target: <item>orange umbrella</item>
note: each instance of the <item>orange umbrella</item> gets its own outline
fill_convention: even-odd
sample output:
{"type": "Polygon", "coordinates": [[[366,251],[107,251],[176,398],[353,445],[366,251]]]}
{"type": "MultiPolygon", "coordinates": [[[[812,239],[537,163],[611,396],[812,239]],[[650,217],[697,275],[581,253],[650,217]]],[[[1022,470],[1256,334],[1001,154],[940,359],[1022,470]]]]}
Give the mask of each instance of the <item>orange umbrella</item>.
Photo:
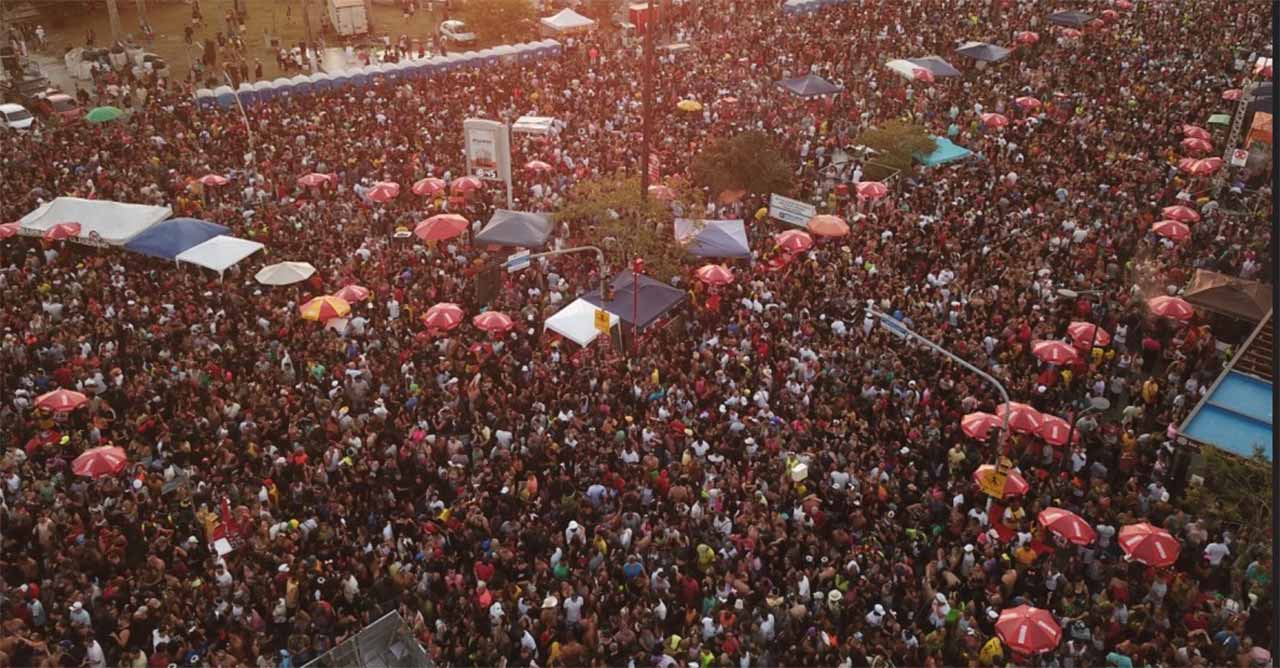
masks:
{"type": "Polygon", "coordinates": [[[414,195],[423,196],[433,196],[446,190],[446,184],[442,179],[431,177],[426,177],[414,183],[411,189],[414,195]]]}
{"type": "Polygon", "coordinates": [[[6,239],[18,235],[20,231],[20,223],[16,222],[0,224],[0,239],[6,239]]]}
{"type": "Polygon", "coordinates": [[[1065,342],[1052,340],[1033,341],[1032,348],[1033,354],[1042,361],[1052,364],[1061,365],[1073,363],[1078,360],[1077,351],[1065,342]]]}
{"type": "Polygon", "coordinates": [[[510,317],[500,312],[492,311],[487,311],[474,317],[472,322],[479,329],[492,333],[499,333],[508,331],[514,327],[514,322],[510,317]]]}
{"type": "Polygon", "coordinates": [[[42,237],[46,240],[64,240],[76,237],[80,234],[82,227],[80,223],[76,222],[69,222],[67,223],[57,223],[48,229],[42,237]]]}
{"type": "Polygon", "coordinates": [[[1180,551],[1180,543],[1165,529],[1144,522],[1122,527],[1118,534],[1118,543],[1129,558],[1151,566],[1161,567],[1171,565],[1176,562],[1180,551]]]}
{"type": "Polygon", "coordinates": [[[87,450],[75,459],[72,463],[72,469],[75,474],[83,477],[96,478],[108,475],[115,475],[125,469],[128,463],[126,453],[122,448],[114,446],[104,446],[87,450]]]}
{"type": "Polygon", "coordinates": [[[55,412],[70,412],[88,402],[88,398],[83,393],[64,389],[59,389],[40,395],[35,402],[35,407],[55,412]]]}
{"type": "Polygon", "coordinates": [[[778,246],[789,253],[796,254],[807,250],[812,247],[813,241],[809,234],[799,230],[787,230],[775,236],[774,239],[778,246]]]}
{"type": "Polygon", "coordinates": [[[1176,241],[1184,241],[1188,239],[1190,235],[1189,227],[1185,224],[1180,222],[1169,220],[1156,222],[1152,227],[1152,232],[1160,236],[1176,241]]]}
{"type": "Polygon", "coordinates": [[[1097,537],[1096,531],[1080,516],[1070,511],[1055,507],[1048,507],[1041,511],[1037,517],[1039,523],[1052,532],[1061,536],[1070,542],[1079,545],[1087,545],[1093,542],[1097,537]]]}
{"type": "Polygon", "coordinates": [[[337,296],[327,295],[314,298],[303,304],[300,308],[301,319],[320,322],[327,322],[332,319],[344,317],[351,312],[350,304],[345,300],[337,296]]]}
{"type": "Polygon", "coordinates": [[[464,232],[469,224],[466,218],[458,214],[447,213],[435,215],[419,223],[414,230],[414,234],[424,241],[435,241],[453,238],[464,232]]]}
{"type": "Polygon", "coordinates": [[[998,128],[1007,126],[1009,122],[1008,118],[1002,114],[994,113],[983,113],[980,118],[982,122],[985,126],[998,128]]]}
{"type": "Polygon", "coordinates": [[[726,285],[734,282],[734,275],[732,271],[723,265],[711,264],[700,267],[695,271],[695,275],[703,282],[709,285],[726,285]]]}
{"type": "Polygon", "coordinates": [[[1187,321],[1194,317],[1194,307],[1188,302],[1180,298],[1168,296],[1158,296],[1148,300],[1147,305],[1152,312],[1160,316],[1178,320],[1187,321]]]}
{"type": "MultiPolygon", "coordinates": [[[[1008,405],[1008,421],[1010,430],[1025,433],[1037,434],[1042,422],[1042,414],[1034,408],[1026,404],[1011,401],[1008,405]]],[[[996,409],[996,415],[1003,418],[1006,411],[1006,404],[1000,402],[996,409]]]]}
{"type": "Polygon", "coordinates": [[[422,321],[427,327],[437,330],[449,330],[458,326],[463,321],[464,313],[461,307],[453,303],[438,303],[429,308],[423,316],[422,321]]]}
{"type": "Polygon", "coordinates": [[[848,224],[841,218],[837,216],[823,214],[812,217],[807,223],[806,228],[814,235],[826,237],[840,237],[847,236],[850,231],[848,224]]]}
{"type": "Polygon", "coordinates": [[[1201,218],[1200,214],[1193,209],[1184,205],[1175,205],[1162,208],[1162,216],[1167,219],[1185,223],[1193,223],[1198,222],[1201,218]]]}
{"type": "Polygon", "coordinates": [[[1066,444],[1070,433],[1072,442],[1080,442],[1080,433],[1071,429],[1070,423],[1059,417],[1051,415],[1042,415],[1041,427],[1036,432],[1040,437],[1052,445],[1061,446],[1066,444]]]}
{"type": "Polygon", "coordinates": [[[962,431],[969,436],[979,440],[985,440],[989,438],[991,428],[1000,429],[1004,423],[1001,418],[993,414],[982,412],[975,412],[963,416],[961,422],[962,431]]]}
{"type": "Polygon", "coordinates": [[[475,176],[465,176],[455,179],[452,183],[450,187],[451,192],[455,194],[465,194],[483,188],[483,182],[475,176]]]}
{"type": "Polygon", "coordinates": [[[369,297],[370,291],[366,288],[358,285],[352,284],[342,288],[332,295],[349,303],[354,303],[362,301],[369,297]]]}
{"type": "Polygon", "coordinates": [[[400,193],[400,185],[396,182],[376,182],[366,193],[369,199],[379,203],[385,203],[394,200],[400,193]]]}
{"type": "Polygon", "coordinates": [[[1072,322],[1067,329],[1067,333],[1078,345],[1087,346],[1091,344],[1099,346],[1108,346],[1111,340],[1111,335],[1104,329],[1099,328],[1092,323],[1084,322],[1072,322]]]}
{"type": "Polygon", "coordinates": [[[1052,651],[1059,645],[1062,635],[1061,628],[1048,611],[1025,605],[1021,605],[1001,612],[995,626],[997,634],[1002,642],[1012,650],[1020,654],[1031,655],[1052,651]]]}

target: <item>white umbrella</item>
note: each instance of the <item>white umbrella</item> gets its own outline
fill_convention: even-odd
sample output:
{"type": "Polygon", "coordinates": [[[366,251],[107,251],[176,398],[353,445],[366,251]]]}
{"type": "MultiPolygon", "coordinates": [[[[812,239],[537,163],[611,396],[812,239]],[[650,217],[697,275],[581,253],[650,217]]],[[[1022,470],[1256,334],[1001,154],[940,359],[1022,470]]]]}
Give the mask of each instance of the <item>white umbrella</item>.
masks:
{"type": "Polygon", "coordinates": [[[262,268],[255,276],[255,280],[261,284],[278,286],[294,284],[305,280],[314,274],[316,270],[311,264],[304,262],[282,262],[262,268]]]}

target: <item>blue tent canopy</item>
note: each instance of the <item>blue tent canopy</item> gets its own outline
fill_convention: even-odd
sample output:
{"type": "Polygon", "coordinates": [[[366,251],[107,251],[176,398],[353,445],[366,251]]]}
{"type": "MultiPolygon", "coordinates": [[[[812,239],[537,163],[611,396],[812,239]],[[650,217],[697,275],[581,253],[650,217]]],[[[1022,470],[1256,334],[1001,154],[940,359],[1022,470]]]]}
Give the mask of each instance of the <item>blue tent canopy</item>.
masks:
{"type": "Polygon", "coordinates": [[[926,156],[918,154],[912,156],[923,165],[927,167],[937,166],[969,157],[973,153],[965,148],[955,144],[945,137],[932,136],[936,143],[936,149],[930,154],[926,156]]]}
{"type": "Polygon", "coordinates": [[[1082,27],[1092,20],[1092,16],[1084,12],[1072,10],[1061,11],[1050,14],[1048,18],[1048,23],[1056,25],[1078,28],[1082,27]]]}
{"type": "Polygon", "coordinates": [[[689,253],[698,257],[731,258],[748,258],[752,254],[746,234],[744,220],[713,220],[705,221],[701,229],[696,229],[695,222],[688,219],[676,219],[674,224],[675,228],[675,236],[678,242],[686,244],[686,248],[689,253]]]}
{"type": "Polygon", "coordinates": [[[1006,48],[982,42],[968,42],[956,49],[957,53],[967,56],[977,61],[992,62],[997,62],[1006,58],[1011,54],[1010,50],[1006,48]]]}
{"type": "Polygon", "coordinates": [[[840,92],[844,88],[812,74],[801,77],[786,79],[777,82],[776,85],[782,88],[802,97],[811,97],[834,94],[840,92]]]}
{"type": "Polygon", "coordinates": [[[550,217],[544,214],[497,209],[485,227],[475,236],[474,243],[478,245],[485,244],[531,248],[543,248],[552,232],[553,226],[550,217]]]}
{"type": "Polygon", "coordinates": [[[184,251],[217,236],[231,233],[227,227],[206,221],[190,218],[175,218],[150,227],[124,245],[125,250],[152,257],[171,260],[184,251]]]}
{"type": "Polygon", "coordinates": [[[618,316],[621,321],[633,327],[644,329],[688,298],[686,292],[641,274],[637,280],[630,271],[622,271],[612,278],[613,299],[607,302],[602,299],[599,287],[585,294],[580,298],[595,306],[618,316]]]}

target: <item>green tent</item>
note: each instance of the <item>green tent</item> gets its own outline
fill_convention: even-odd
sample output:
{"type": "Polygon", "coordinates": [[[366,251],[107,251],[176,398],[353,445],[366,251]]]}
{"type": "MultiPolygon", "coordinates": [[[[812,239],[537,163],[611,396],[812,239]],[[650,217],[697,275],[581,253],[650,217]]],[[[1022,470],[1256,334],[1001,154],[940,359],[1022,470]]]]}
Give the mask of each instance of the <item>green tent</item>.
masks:
{"type": "Polygon", "coordinates": [[[125,113],[120,109],[113,106],[105,106],[92,109],[85,117],[88,122],[95,123],[100,123],[115,120],[121,117],[125,113]]]}
{"type": "Polygon", "coordinates": [[[1210,125],[1214,125],[1229,126],[1231,122],[1231,117],[1227,114],[1215,114],[1210,116],[1207,122],[1210,125]]]}

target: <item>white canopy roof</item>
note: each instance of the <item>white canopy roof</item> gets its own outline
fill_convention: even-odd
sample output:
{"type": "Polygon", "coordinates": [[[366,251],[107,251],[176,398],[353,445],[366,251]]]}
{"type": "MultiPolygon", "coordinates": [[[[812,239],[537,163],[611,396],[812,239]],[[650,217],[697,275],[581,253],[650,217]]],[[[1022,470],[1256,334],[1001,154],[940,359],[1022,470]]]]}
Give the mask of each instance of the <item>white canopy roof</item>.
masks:
{"type": "Polygon", "coordinates": [[[265,247],[261,243],[225,235],[220,235],[194,246],[176,256],[175,261],[198,265],[220,273],[265,247]]]}
{"type": "MultiPolygon", "coordinates": [[[[597,338],[601,333],[595,326],[594,322],[596,307],[583,299],[577,299],[545,321],[545,327],[569,339],[582,346],[587,346],[597,338]]],[[[620,318],[610,312],[609,316],[611,328],[617,325],[620,318]]]]}
{"type": "Polygon", "coordinates": [[[561,123],[554,118],[550,117],[528,116],[523,116],[518,118],[512,127],[512,132],[520,132],[534,134],[557,134],[561,128],[561,123]]]}
{"type": "Polygon", "coordinates": [[[594,26],[596,22],[568,8],[565,8],[553,16],[542,18],[540,22],[544,26],[556,32],[562,32],[588,28],[594,26]]]}
{"type": "Polygon", "coordinates": [[[306,262],[286,261],[264,267],[255,276],[255,280],[261,284],[278,286],[294,284],[305,280],[315,273],[315,267],[306,262]]]}
{"type": "Polygon", "coordinates": [[[81,233],[75,240],[83,243],[118,246],[124,244],[143,231],[170,217],[173,211],[167,206],[153,206],[67,197],[60,197],[42,205],[19,220],[21,233],[28,236],[39,236],[58,223],[81,223],[81,233]]]}

